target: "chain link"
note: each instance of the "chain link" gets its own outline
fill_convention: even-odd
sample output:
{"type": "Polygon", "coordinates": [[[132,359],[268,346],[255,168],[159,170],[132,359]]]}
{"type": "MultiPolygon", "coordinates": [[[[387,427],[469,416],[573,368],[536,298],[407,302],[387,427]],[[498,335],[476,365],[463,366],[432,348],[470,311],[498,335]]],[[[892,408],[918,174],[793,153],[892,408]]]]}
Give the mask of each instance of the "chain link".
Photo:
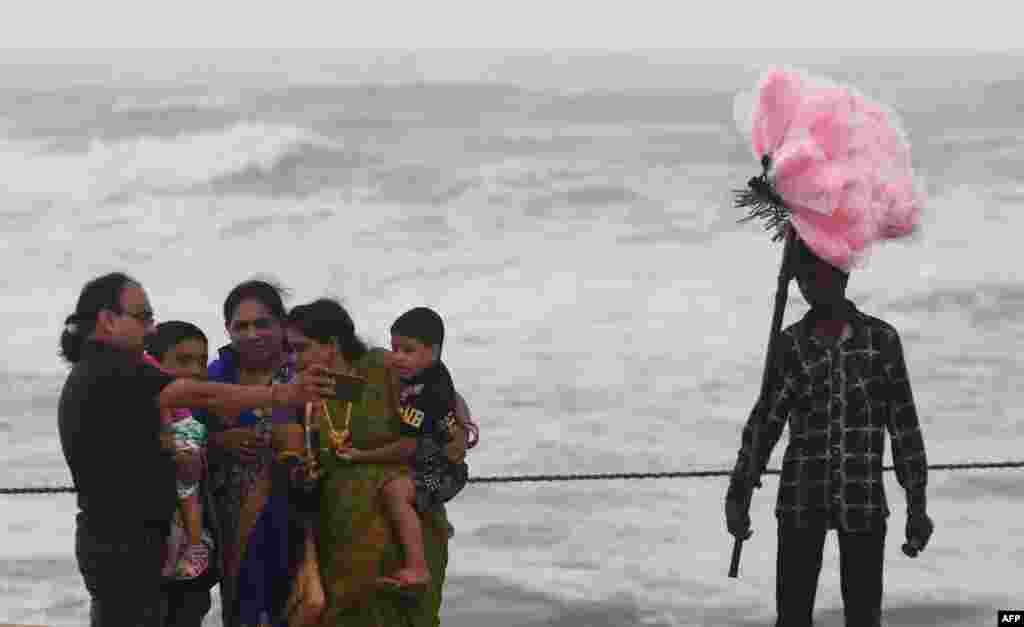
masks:
{"type": "MultiPolygon", "coordinates": [[[[469,483],[522,483],[561,482],[599,480],[626,480],[729,477],[733,471],[723,470],[689,471],[638,473],[559,474],[496,476],[487,476],[470,478],[469,483]]],[[[1002,461],[1000,462],[976,462],[930,465],[928,470],[1014,469],[1024,468],[1024,461],[1002,461]]],[[[76,489],[71,486],[58,486],[54,487],[36,487],[0,488],[0,495],[43,494],[74,493],[76,489]]],[[[779,469],[767,469],[763,474],[778,475],[779,469]]],[[[882,469],[888,473],[893,470],[893,466],[886,466],[882,469]]]]}

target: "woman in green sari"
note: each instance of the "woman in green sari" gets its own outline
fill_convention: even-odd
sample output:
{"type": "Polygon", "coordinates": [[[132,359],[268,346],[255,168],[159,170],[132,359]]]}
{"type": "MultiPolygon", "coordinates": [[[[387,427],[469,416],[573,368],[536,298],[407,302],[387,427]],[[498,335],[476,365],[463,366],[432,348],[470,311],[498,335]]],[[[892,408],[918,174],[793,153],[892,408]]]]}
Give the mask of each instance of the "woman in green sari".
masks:
{"type": "MultiPolygon", "coordinates": [[[[333,300],[323,299],[293,309],[288,318],[287,335],[301,369],[316,364],[365,380],[355,401],[332,400],[307,407],[308,420],[316,436],[313,447],[321,476],[317,536],[317,561],[325,605],[318,624],[333,627],[434,627],[440,624],[439,616],[451,528],[443,508],[422,515],[425,553],[432,579],[421,596],[410,598],[379,581],[403,565],[403,552],[380,488],[395,476],[410,472],[408,464],[402,461],[397,404],[398,382],[389,365],[389,351],[369,348],[355,335],[353,322],[343,307],[333,300]],[[358,455],[353,462],[334,453],[344,443],[362,452],[376,451],[371,455],[358,455]]],[[[310,586],[307,578],[299,577],[299,586],[310,586]]],[[[460,447],[452,455],[465,454],[464,441],[460,447]]]]}

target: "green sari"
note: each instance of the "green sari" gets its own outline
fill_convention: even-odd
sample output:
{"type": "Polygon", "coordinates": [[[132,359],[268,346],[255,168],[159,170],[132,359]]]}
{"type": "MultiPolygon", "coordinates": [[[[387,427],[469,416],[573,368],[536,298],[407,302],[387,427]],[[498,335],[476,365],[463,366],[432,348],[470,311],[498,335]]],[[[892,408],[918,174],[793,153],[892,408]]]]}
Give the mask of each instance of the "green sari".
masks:
{"type": "MultiPolygon", "coordinates": [[[[421,516],[424,532],[424,548],[432,579],[418,606],[412,607],[402,603],[396,592],[376,583],[377,577],[389,575],[403,566],[404,553],[387,511],[380,488],[395,475],[410,472],[409,466],[399,464],[353,464],[337,459],[331,450],[320,448],[319,459],[323,472],[318,539],[320,571],[327,603],[321,626],[329,627],[437,627],[448,554],[448,520],[443,510],[421,516]]],[[[382,350],[372,350],[354,365],[357,372],[369,380],[361,401],[353,403],[349,425],[353,446],[360,449],[372,449],[397,441],[399,430],[397,407],[397,381],[384,366],[382,350]]],[[[334,428],[340,430],[345,427],[346,403],[330,401],[328,405],[334,428]]],[[[329,425],[321,418],[321,441],[326,442],[329,425]]]]}

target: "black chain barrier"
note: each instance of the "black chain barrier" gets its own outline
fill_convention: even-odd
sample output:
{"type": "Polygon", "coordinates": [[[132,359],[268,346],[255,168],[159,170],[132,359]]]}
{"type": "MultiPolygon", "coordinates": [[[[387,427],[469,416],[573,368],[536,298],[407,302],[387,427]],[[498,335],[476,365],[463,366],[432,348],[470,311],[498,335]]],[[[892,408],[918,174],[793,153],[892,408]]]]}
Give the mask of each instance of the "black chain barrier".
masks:
{"type": "MultiPolygon", "coordinates": [[[[595,480],[624,480],[647,479],[730,477],[733,471],[725,470],[689,471],[638,473],[559,474],[504,476],[489,476],[470,478],[469,483],[512,483],[561,482],[595,480]]],[[[1024,461],[1002,461],[1000,462],[976,462],[929,465],[929,470],[956,470],[1024,468],[1024,461]]],[[[0,495],[43,494],[73,493],[77,490],[71,486],[0,488],[0,495]]],[[[767,469],[764,474],[777,475],[780,471],[776,469],[767,469]]],[[[889,472],[895,469],[891,466],[884,466],[883,471],[889,472]]]]}

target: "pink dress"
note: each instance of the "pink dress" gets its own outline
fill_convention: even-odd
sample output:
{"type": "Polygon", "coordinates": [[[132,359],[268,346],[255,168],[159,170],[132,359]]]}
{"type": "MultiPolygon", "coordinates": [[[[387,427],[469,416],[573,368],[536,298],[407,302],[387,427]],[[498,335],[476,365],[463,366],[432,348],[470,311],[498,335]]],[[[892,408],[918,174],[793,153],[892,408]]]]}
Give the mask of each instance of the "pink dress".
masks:
{"type": "MultiPolygon", "coordinates": [[[[207,571],[213,547],[213,539],[207,529],[201,531],[201,542],[197,545],[189,545],[188,534],[179,510],[173,518],[167,547],[167,555],[162,572],[164,577],[180,580],[194,579],[207,571]]],[[[163,430],[174,435],[175,449],[180,450],[194,450],[202,454],[205,450],[207,434],[205,425],[194,418],[190,410],[181,408],[161,412],[163,430]]],[[[179,478],[177,485],[178,500],[191,499],[195,507],[201,508],[198,480],[183,480],[179,478]]],[[[147,363],[163,370],[159,362],[147,353],[143,358],[147,363]]]]}

